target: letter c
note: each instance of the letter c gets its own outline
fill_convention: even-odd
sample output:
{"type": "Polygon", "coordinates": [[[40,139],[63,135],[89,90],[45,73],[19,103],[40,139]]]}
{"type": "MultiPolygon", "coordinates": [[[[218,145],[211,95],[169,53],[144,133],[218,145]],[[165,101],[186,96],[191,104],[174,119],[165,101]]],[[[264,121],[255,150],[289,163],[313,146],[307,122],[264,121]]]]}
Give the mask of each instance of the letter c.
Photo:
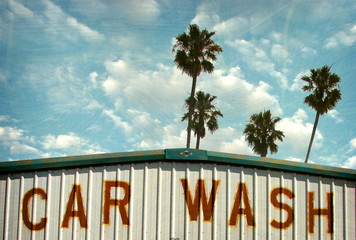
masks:
{"type": "Polygon", "coordinates": [[[22,215],[24,223],[29,230],[33,231],[39,231],[45,228],[46,226],[47,221],[47,217],[43,218],[42,217],[40,223],[35,223],[31,222],[30,218],[29,209],[29,204],[31,199],[35,194],[40,195],[41,199],[43,200],[47,200],[47,195],[43,189],[39,188],[33,188],[26,192],[26,193],[23,198],[22,213],[22,215]]]}

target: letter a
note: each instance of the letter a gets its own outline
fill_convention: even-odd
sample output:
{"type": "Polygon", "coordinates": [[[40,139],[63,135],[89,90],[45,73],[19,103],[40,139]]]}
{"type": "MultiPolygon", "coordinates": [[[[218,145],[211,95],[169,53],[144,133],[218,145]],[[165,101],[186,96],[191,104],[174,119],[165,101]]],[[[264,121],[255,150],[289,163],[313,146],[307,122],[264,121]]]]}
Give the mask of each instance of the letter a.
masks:
{"type": "Polygon", "coordinates": [[[78,184],[74,184],[68,200],[66,210],[62,223],[62,228],[68,228],[69,226],[69,222],[70,218],[77,217],[79,218],[81,228],[87,228],[87,220],[83,203],[83,198],[81,192],[81,186],[78,184]],[[78,210],[73,210],[74,204],[74,199],[75,201],[76,199],[77,203],[78,210]]]}
{"type": "Polygon", "coordinates": [[[245,215],[246,217],[248,227],[249,226],[255,226],[254,216],[253,215],[248,196],[248,192],[247,188],[246,183],[241,183],[241,181],[238,185],[237,191],[235,195],[235,199],[233,207],[231,213],[229,221],[229,226],[236,226],[237,224],[238,219],[239,215],[245,215]],[[242,198],[245,208],[241,208],[241,200],[242,198]]]}

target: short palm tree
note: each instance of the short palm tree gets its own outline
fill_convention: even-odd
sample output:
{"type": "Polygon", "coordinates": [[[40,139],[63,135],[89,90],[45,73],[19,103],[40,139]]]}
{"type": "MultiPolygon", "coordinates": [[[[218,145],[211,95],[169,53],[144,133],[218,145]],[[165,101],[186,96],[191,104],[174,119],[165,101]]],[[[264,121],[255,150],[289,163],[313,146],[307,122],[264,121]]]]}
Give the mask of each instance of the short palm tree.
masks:
{"type": "MultiPolygon", "coordinates": [[[[216,53],[222,52],[222,48],[214,42],[211,38],[216,32],[210,32],[205,29],[201,31],[198,25],[194,24],[190,24],[188,30],[188,34],[184,32],[180,34],[176,37],[176,42],[173,47],[172,51],[177,53],[176,54],[174,61],[176,64],[178,69],[181,69],[183,73],[185,73],[192,78],[192,85],[190,99],[193,100],[195,93],[197,78],[202,72],[212,73],[214,69],[212,62],[216,60],[216,53]]],[[[191,124],[193,111],[194,107],[193,103],[190,103],[187,132],[187,148],[190,148],[191,128],[192,128],[191,124]]]]}
{"type": "Polygon", "coordinates": [[[272,117],[270,110],[265,111],[260,113],[251,115],[249,122],[246,126],[244,130],[245,138],[249,145],[253,147],[253,151],[258,154],[262,157],[266,157],[267,153],[269,148],[271,153],[272,154],[278,152],[278,147],[275,143],[276,140],[284,141],[283,140],[284,135],[283,132],[275,129],[276,123],[282,119],[278,117],[272,117]]]}
{"type": "Polygon", "coordinates": [[[341,92],[339,87],[340,77],[334,73],[330,73],[331,66],[326,65],[322,67],[317,69],[310,69],[310,76],[304,76],[300,79],[308,83],[301,88],[305,91],[313,92],[305,98],[304,103],[305,103],[316,111],[316,116],[311,137],[305,161],[307,163],[315,134],[319,119],[319,116],[324,114],[335,107],[337,102],[341,99],[341,92]]]}
{"type": "MultiPolygon", "coordinates": [[[[216,98],[216,96],[212,96],[208,93],[205,93],[201,91],[198,91],[195,98],[191,101],[189,96],[185,101],[185,105],[189,110],[191,102],[194,106],[192,118],[192,129],[194,132],[197,139],[196,145],[196,149],[199,149],[200,143],[200,139],[205,137],[206,133],[205,125],[207,126],[208,130],[212,133],[216,131],[219,128],[218,123],[218,116],[223,117],[223,114],[214,106],[213,102],[216,98]]],[[[189,112],[183,115],[182,121],[189,119],[189,112]]]]}

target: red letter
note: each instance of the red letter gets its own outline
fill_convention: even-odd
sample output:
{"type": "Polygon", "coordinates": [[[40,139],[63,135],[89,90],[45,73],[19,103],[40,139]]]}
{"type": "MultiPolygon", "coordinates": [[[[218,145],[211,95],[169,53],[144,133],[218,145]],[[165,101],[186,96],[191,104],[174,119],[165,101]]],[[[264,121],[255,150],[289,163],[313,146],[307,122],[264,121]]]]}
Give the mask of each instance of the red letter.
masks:
{"type": "Polygon", "coordinates": [[[313,205],[314,199],[314,192],[308,192],[308,216],[309,226],[308,231],[309,229],[309,233],[314,233],[314,217],[317,216],[321,217],[322,216],[326,216],[328,221],[328,224],[327,233],[333,233],[333,197],[332,193],[326,193],[327,208],[321,209],[323,208],[314,208],[314,203],[313,205]]]}
{"type": "Polygon", "coordinates": [[[121,217],[124,226],[125,225],[129,225],[129,220],[127,211],[126,206],[129,202],[130,198],[130,186],[127,182],[119,181],[105,181],[104,195],[104,199],[103,214],[104,215],[103,222],[105,224],[110,224],[110,207],[113,206],[118,206],[121,217]],[[116,188],[120,187],[123,188],[124,192],[124,198],[120,200],[111,198],[110,193],[112,187],[116,187],[116,188]]]}
{"type": "Polygon", "coordinates": [[[271,226],[277,228],[281,229],[285,229],[289,227],[293,222],[294,218],[294,215],[293,208],[287,204],[278,202],[277,197],[280,194],[284,194],[290,199],[294,198],[294,194],[289,189],[283,188],[279,187],[281,188],[276,188],[271,191],[270,200],[273,206],[279,209],[284,209],[287,213],[287,217],[286,221],[282,223],[277,221],[273,219],[271,222],[271,226]]]}
{"type": "Polygon", "coordinates": [[[29,203],[31,198],[35,195],[40,195],[41,199],[43,200],[47,200],[47,196],[44,190],[40,188],[34,188],[32,189],[31,189],[24,195],[23,199],[22,214],[24,223],[28,229],[32,231],[33,230],[37,231],[41,230],[46,227],[47,220],[47,216],[46,218],[41,218],[41,221],[38,223],[32,223],[29,218],[29,203]]]}
{"type": "Polygon", "coordinates": [[[187,179],[180,179],[183,189],[190,219],[192,221],[197,221],[200,210],[200,200],[202,200],[202,204],[204,221],[211,221],[213,211],[214,207],[214,201],[215,203],[217,189],[220,182],[220,180],[212,180],[212,189],[210,193],[209,202],[207,199],[205,188],[205,181],[202,179],[198,179],[195,189],[195,197],[193,202],[191,193],[187,179]]]}
{"type": "Polygon", "coordinates": [[[236,226],[238,219],[238,215],[242,214],[246,216],[248,226],[255,226],[254,218],[253,215],[251,207],[249,201],[248,196],[248,192],[247,188],[246,183],[241,183],[241,181],[238,185],[238,188],[235,196],[235,200],[231,213],[229,221],[229,226],[236,226]],[[240,208],[241,202],[241,198],[242,198],[245,208],[240,208]]]}
{"type": "Polygon", "coordinates": [[[85,213],[85,211],[83,203],[83,198],[81,192],[81,186],[73,183],[73,187],[68,200],[65,214],[62,222],[62,226],[60,227],[67,228],[69,227],[69,222],[70,218],[77,217],[79,218],[81,228],[87,228],[87,221],[85,213]],[[78,210],[73,210],[74,202],[75,198],[76,199],[78,208],[78,210]]]}

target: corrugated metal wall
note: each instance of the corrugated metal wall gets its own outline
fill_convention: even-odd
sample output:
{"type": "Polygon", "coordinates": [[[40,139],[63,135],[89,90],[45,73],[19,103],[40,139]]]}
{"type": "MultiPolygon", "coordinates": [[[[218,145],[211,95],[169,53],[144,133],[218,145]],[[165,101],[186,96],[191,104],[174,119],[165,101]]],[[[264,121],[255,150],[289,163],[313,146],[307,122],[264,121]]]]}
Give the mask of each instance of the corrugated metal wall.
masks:
{"type": "Polygon", "coordinates": [[[1,175],[0,184],[0,235],[5,239],[161,239],[339,239],[355,240],[355,181],[329,178],[299,174],[218,164],[174,162],[149,162],[137,164],[127,164],[20,174],[1,175]]]}

